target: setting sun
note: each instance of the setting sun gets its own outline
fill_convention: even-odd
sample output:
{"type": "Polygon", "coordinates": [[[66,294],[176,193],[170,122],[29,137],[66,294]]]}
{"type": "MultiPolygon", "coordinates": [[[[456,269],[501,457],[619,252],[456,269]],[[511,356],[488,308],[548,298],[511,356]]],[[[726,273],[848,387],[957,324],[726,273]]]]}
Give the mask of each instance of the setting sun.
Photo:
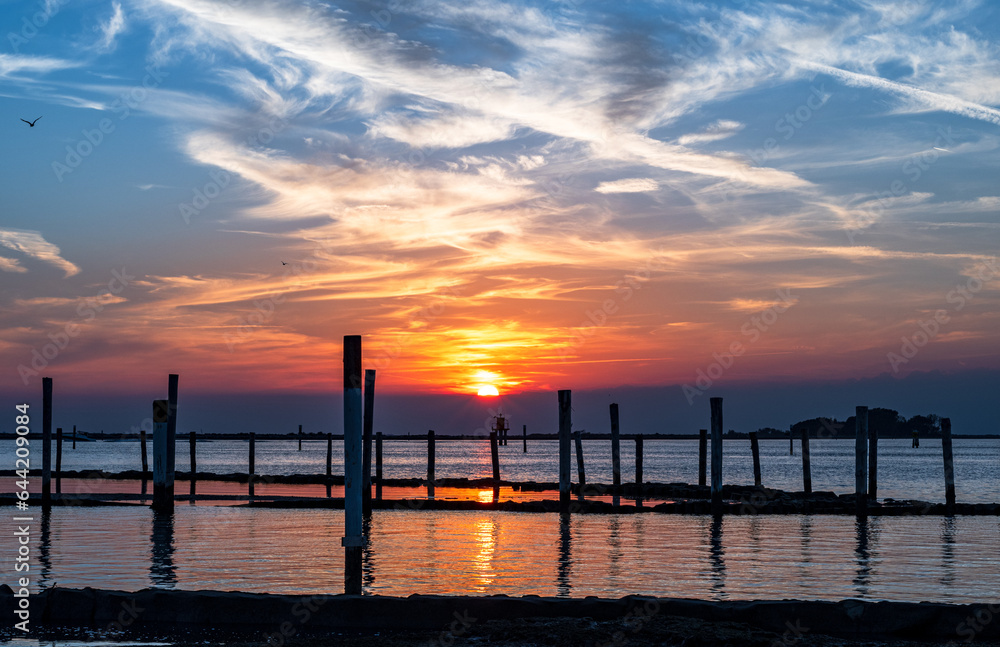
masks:
{"type": "Polygon", "coordinates": [[[479,388],[478,393],[479,396],[498,396],[499,394],[498,390],[495,386],[491,385],[486,385],[479,388]]]}

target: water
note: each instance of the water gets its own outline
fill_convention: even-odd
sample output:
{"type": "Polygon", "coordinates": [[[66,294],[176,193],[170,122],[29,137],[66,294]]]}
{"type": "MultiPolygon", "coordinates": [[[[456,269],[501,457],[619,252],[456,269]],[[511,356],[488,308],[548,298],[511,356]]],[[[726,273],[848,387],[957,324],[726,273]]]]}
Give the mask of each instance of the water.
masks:
{"type": "MultiPolygon", "coordinates": [[[[873,517],[863,525],[846,516],[794,516],[726,517],[718,522],[707,516],[657,515],[569,515],[476,511],[460,512],[387,510],[374,512],[364,553],[364,591],[370,593],[405,596],[414,593],[490,595],[619,596],[632,593],[714,600],[735,599],[860,599],[966,603],[1000,601],[1000,519],[993,517],[873,517]]],[[[114,588],[133,591],[148,587],[310,594],[343,592],[342,510],[291,510],[181,506],[171,515],[155,515],[146,507],[54,508],[45,522],[35,521],[32,571],[42,586],[114,588]]]]}
{"type": "MultiPolygon", "coordinates": [[[[879,498],[944,501],[943,466],[940,441],[924,439],[919,449],[913,449],[909,439],[888,439],[879,441],[879,498]]],[[[1000,439],[955,439],[954,445],[957,500],[968,503],[1000,503],[1000,439]]],[[[304,441],[300,452],[297,439],[256,442],[256,470],[259,475],[326,474],[326,440],[304,441]]],[[[813,490],[842,494],[854,492],[854,439],[818,439],[810,441],[813,490]]],[[[647,440],[644,444],[644,481],[697,483],[697,440],[647,440]]],[[[558,482],[557,441],[529,440],[528,453],[523,453],[520,439],[512,439],[508,446],[500,447],[501,475],[505,480],[558,482]]],[[[63,463],[64,470],[133,470],[141,468],[139,442],[79,442],[75,451],[64,440],[63,463]]],[[[489,443],[483,440],[439,440],[436,444],[435,477],[485,478],[492,477],[489,443]]],[[[794,457],[788,454],[788,440],[761,440],[760,447],[764,486],[791,491],[802,490],[800,444],[796,443],[794,457]]],[[[198,440],[198,471],[220,473],[246,472],[248,450],[246,440],[198,440]]],[[[386,478],[426,478],[426,441],[387,440],[384,444],[384,474],[386,478]]],[[[725,484],[754,484],[749,440],[725,440],[723,470],[725,484]]],[[[611,483],[610,440],[583,440],[587,482],[611,483]]],[[[634,442],[624,441],[621,445],[622,477],[625,482],[634,481],[634,442]]],[[[190,470],[188,442],[178,440],[176,470],[190,470]]],[[[342,474],[343,442],[333,442],[333,472],[342,474]]],[[[13,440],[2,441],[4,453],[13,452],[13,440]]],[[[572,474],[576,481],[575,457],[572,474]]]]}

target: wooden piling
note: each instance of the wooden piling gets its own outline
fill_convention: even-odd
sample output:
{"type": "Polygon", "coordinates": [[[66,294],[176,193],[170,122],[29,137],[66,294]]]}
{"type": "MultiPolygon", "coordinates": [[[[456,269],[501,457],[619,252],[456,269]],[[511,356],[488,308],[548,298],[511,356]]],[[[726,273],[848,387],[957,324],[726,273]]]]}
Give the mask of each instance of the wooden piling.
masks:
{"type": "Polygon", "coordinates": [[[710,398],[711,418],[711,503],[714,515],[722,512],[722,463],[723,449],[722,445],[723,415],[723,401],[721,397],[714,397],[710,398]]]}
{"type": "Polygon", "coordinates": [[[523,453],[527,453],[527,442],[526,425],[523,425],[522,431],[523,447],[523,453]]]}
{"type": "Polygon", "coordinates": [[[868,497],[869,501],[877,501],[877,459],[878,437],[878,425],[869,428],[868,477],[868,497]]]}
{"type": "Polygon", "coordinates": [[[434,430],[429,430],[427,436],[427,497],[432,499],[435,495],[435,434],[434,430]]]}
{"type": "Polygon", "coordinates": [[[762,483],[758,437],[757,432],[749,432],[749,437],[751,445],[751,449],[753,465],[755,487],[760,487],[762,483]]]}
{"type": "Polygon", "coordinates": [[[559,472],[560,506],[563,511],[568,511],[570,500],[570,446],[571,424],[571,390],[558,390],[558,416],[559,428],[558,432],[559,448],[559,472]]]}
{"type": "Polygon", "coordinates": [[[190,472],[190,500],[194,502],[196,494],[197,468],[197,463],[196,444],[197,440],[195,431],[189,431],[189,438],[190,472]]]}
{"type": "Polygon", "coordinates": [[[583,488],[586,484],[583,450],[582,449],[582,431],[577,430],[574,434],[575,447],[578,471],[578,478],[581,494],[583,488]]]}
{"type": "Polygon", "coordinates": [[[864,406],[856,406],[856,464],[855,468],[856,500],[856,517],[861,518],[867,518],[867,463],[868,435],[868,408],[864,406]]]}
{"type": "Polygon", "coordinates": [[[699,432],[699,486],[705,486],[707,481],[707,458],[708,436],[708,429],[700,429],[699,432]]]}
{"type": "Polygon", "coordinates": [[[490,445],[492,466],[493,478],[493,502],[496,503],[499,499],[500,477],[500,468],[498,454],[498,443],[497,432],[490,432],[490,445]]]}
{"type": "Polygon", "coordinates": [[[789,456],[794,455],[794,435],[790,427],[789,434],[789,456]]]}
{"type": "Polygon", "coordinates": [[[953,514],[955,509],[956,501],[952,439],[952,433],[951,429],[950,418],[941,418],[942,453],[944,466],[946,509],[947,514],[953,514]]]}
{"type": "Polygon", "coordinates": [[[382,456],[383,442],[382,432],[375,433],[375,461],[376,495],[376,500],[381,501],[382,499],[383,462],[382,456]]]}
{"type": "Polygon", "coordinates": [[[612,470],[613,472],[613,504],[617,505],[621,504],[619,499],[621,487],[620,454],[620,437],[619,408],[617,403],[611,403],[610,408],[611,436],[612,470]]]}
{"type": "Polygon", "coordinates": [[[76,425],[73,426],[72,441],[72,449],[76,449],[77,427],[76,425]]]}
{"type": "Polygon", "coordinates": [[[176,450],[176,430],[178,395],[178,374],[168,374],[168,405],[166,471],[166,480],[167,495],[171,502],[171,509],[174,493],[175,458],[176,450]]]}
{"type": "Polygon", "coordinates": [[[363,514],[371,514],[371,486],[372,442],[373,420],[376,372],[374,369],[367,369],[364,373],[365,380],[363,397],[364,405],[362,443],[363,447],[362,454],[362,498],[363,514]]]}
{"type": "Polygon", "coordinates": [[[153,405],[153,490],[152,509],[156,511],[163,511],[168,512],[173,510],[173,497],[169,495],[167,487],[167,476],[169,463],[167,457],[169,452],[168,439],[169,400],[154,400],[153,405]]]}
{"type": "Polygon", "coordinates": [[[326,477],[325,481],[326,491],[326,495],[328,498],[332,496],[332,456],[333,434],[328,431],[327,436],[326,470],[326,477]]]}
{"type": "Polygon", "coordinates": [[[55,469],[56,485],[56,493],[61,495],[62,447],[63,434],[60,426],[56,431],[56,465],[55,469]]]}
{"type": "Polygon", "coordinates": [[[345,594],[358,595],[362,594],[363,524],[362,487],[363,439],[362,346],[362,338],[358,335],[344,336],[344,365],[344,410],[345,510],[345,533],[342,543],[345,548],[345,594]]]}
{"type": "Polygon", "coordinates": [[[643,437],[638,435],[635,438],[635,473],[636,495],[636,503],[637,507],[641,507],[642,503],[644,488],[643,461],[643,437]]]}
{"type": "Polygon", "coordinates": [[[141,458],[141,463],[143,479],[147,478],[149,473],[147,451],[147,433],[145,429],[141,429],[140,432],[141,458]]]}
{"type": "Polygon", "coordinates": [[[255,496],[255,432],[249,432],[248,453],[248,494],[251,499],[255,496]]]}
{"type": "Polygon", "coordinates": [[[43,377],[43,411],[42,434],[42,505],[46,507],[51,505],[51,447],[52,415],[52,396],[53,382],[51,377],[43,377]]]}
{"type": "Polygon", "coordinates": [[[801,443],[802,447],[803,488],[803,491],[808,494],[812,492],[811,475],[811,461],[809,445],[809,434],[808,429],[804,427],[802,431],[801,443]]]}
{"type": "Polygon", "coordinates": [[[196,442],[197,444],[196,432],[192,431],[189,434],[189,440],[190,472],[192,481],[196,480],[197,469],[197,465],[196,442]]]}
{"type": "Polygon", "coordinates": [[[302,424],[298,425],[298,451],[302,451],[302,438],[303,434],[302,429],[302,424]]]}

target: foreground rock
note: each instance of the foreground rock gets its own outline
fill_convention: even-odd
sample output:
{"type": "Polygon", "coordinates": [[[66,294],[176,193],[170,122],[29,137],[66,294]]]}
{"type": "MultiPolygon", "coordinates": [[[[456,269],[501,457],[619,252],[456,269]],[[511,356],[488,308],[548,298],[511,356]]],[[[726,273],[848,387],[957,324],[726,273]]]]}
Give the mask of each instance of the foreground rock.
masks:
{"type": "MultiPolygon", "coordinates": [[[[305,596],[149,589],[136,592],[55,588],[31,597],[32,628],[46,630],[51,637],[159,637],[187,643],[207,641],[231,644],[380,645],[441,644],[536,645],[783,645],[904,644],[908,641],[922,641],[926,644],[955,644],[972,639],[979,644],[1000,644],[1000,604],[949,605],[932,603],[785,601],[710,601],[632,596],[619,599],[491,596],[487,597],[416,595],[408,597],[323,595],[305,596]]],[[[1,611],[11,618],[16,599],[5,586],[0,594],[1,611]]]]}

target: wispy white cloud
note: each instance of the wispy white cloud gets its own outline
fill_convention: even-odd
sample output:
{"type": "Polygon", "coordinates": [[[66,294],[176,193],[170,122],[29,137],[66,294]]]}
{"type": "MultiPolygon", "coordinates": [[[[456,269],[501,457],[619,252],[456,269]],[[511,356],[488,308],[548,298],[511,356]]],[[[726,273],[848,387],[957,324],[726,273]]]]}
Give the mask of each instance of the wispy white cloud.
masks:
{"type": "Polygon", "coordinates": [[[20,264],[17,259],[8,258],[0,255],[0,271],[20,273],[26,273],[27,269],[20,264]]]}
{"type": "Polygon", "coordinates": [[[897,95],[909,100],[917,107],[927,110],[940,110],[1000,125],[1000,110],[955,97],[930,91],[867,74],[853,72],[810,61],[801,61],[802,67],[834,76],[850,86],[875,88],[897,95]]]}
{"type": "Polygon", "coordinates": [[[79,62],[52,57],[0,53],[0,78],[9,77],[23,73],[37,75],[80,66],[79,62]]]}
{"type": "Polygon", "coordinates": [[[650,178],[629,178],[613,181],[601,182],[594,190],[601,193],[630,193],[649,192],[657,190],[659,186],[658,182],[650,178]]]}
{"type": "MultiPolygon", "coordinates": [[[[61,257],[59,247],[46,241],[39,231],[0,229],[0,246],[19,252],[30,258],[50,264],[62,269],[67,277],[72,276],[80,272],[79,267],[61,257]]],[[[7,271],[25,271],[17,269],[18,265],[16,261],[12,263],[3,263],[0,267],[7,271]]]]}
{"type": "Polygon", "coordinates": [[[112,2],[112,13],[107,20],[100,23],[99,30],[101,37],[97,44],[98,49],[107,52],[115,49],[117,37],[126,30],[126,21],[120,2],[112,2]]]}

